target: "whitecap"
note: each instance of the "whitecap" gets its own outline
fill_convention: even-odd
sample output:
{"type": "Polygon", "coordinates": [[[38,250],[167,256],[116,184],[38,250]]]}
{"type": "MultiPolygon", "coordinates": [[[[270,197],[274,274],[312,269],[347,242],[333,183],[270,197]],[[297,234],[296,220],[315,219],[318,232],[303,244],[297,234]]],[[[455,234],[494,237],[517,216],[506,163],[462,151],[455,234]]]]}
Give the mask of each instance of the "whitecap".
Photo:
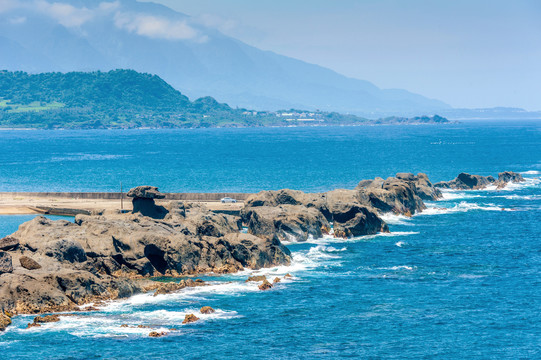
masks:
{"type": "Polygon", "coordinates": [[[399,241],[394,244],[398,247],[405,247],[403,246],[407,245],[407,243],[402,241],[399,241]]]}
{"type": "Polygon", "coordinates": [[[405,225],[410,226],[413,225],[407,222],[412,219],[411,218],[404,215],[399,215],[391,213],[385,213],[380,215],[380,218],[384,220],[387,224],[394,225],[405,225]]]}
{"type": "Polygon", "coordinates": [[[541,174],[541,171],[534,170],[530,170],[528,171],[520,172],[521,174],[528,175],[537,175],[541,174]]]}
{"type": "Polygon", "coordinates": [[[464,202],[464,201],[452,207],[429,207],[421,212],[414,215],[415,216],[425,216],[446,214],[464,212],[475,210],[486,211],[501,211],[505,209],[494,204],[478,205],[480,204],[464,202]]]}

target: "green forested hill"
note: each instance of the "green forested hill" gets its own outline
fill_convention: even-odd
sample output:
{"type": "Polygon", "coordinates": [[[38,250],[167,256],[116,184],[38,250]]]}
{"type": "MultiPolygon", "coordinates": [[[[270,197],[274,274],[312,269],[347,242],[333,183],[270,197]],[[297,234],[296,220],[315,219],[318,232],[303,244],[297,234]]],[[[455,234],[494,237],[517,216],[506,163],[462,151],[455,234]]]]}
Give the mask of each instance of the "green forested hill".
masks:
{"type": "MultiPolygon", "coordinates": [[[[351,115],[332,113],[291,110],[275,112],[259,112],[243,109],[233,109],[226,104],[219,103],[213,97],[203,97],[192,102],[185,96],[157,76],[129,70],[115,70],[108,72],[83,72],[30,74],[23,72],[0,71],[0,127],[7,128],[132,128],[151,127],[160,128],[236,126],[274,126],[385,123],[407,123],[409,119],[399,118],[380,119],[376,122],[351,115]]],[[[423,122],[432,122],[432,118],[423,118],[423,122]]]]}

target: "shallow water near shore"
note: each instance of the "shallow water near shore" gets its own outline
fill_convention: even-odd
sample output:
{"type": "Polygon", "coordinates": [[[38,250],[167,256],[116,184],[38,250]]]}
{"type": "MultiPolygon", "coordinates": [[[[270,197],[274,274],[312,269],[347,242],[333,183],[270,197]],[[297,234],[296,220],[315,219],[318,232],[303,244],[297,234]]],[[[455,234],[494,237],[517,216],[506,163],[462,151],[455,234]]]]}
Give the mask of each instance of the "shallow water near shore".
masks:
{"type": "MultiPolygon", "coordinates": [[[[287,244],[295,256],[292,266],[258,271],[271,279],[291,273],[293,278],[281,282],[270,291],[258,291],[257,284],[243,282],[252,272],[204,278],[213,285],[161,296],[143,295],[105,305],[99,312],[82,313],[39,328],[24,329],[33,316],[15,317],[13,326],[0,336],[1,359],[194,359],[247,358],[290,359],[339,358],[343,357],[412,359],[427,358],[532,359],[541,357],[541,283],[539,275],[541,271],[541,186],[540,165],[541,133],[535,124],[529,123],[515,132],[515,126],[499,123],[487,128],[459,125],[453,128],[430,127],[437,135],[430,135],[421,127],[400,127],[401,134],[390,135],[385,131],[398,132],[394,127],[379,127],[381,148],[399,146],[404,153],[403,157],[388,158],[389,154],[377,154],[368,162],[377,168],[359,171],[373,174],[352,180],[331,166],[315,169],[326,173],[326,179],[319,179],[302,164],[297,165],[305,170],[304,189],[310,190],[309,180],[313,179],[313,188],[343,186],[366,177],[392,175],[395,170],[426,171],[434,180],[449,180],[462,170],[487,175],[503,170],[521,171],[527,182],[497,190],[445,192],[443,200],[427,203],[428,209],[415,217],[384,216],[393,233],[347,240],[323,238],[300,244],[287,244]],[[428,142],[419,163],[405,148],[419,156],[424,151],[414,148],[428,138],[441,138],[442,143],[475,141],[475,146],[449,146],[446,151],[435,151],[428,142]],[[219,310],[193,324],[181,325],[184,315],[207,305],[219,310]],[[167,336],[157,339],[147,338],[151,330],[168,332],[167,336]],[[149,326],[153,328],[120,328],[122,324],[149,326]]],[[[18,222],[27,218],[0,217],[2,235],[15,230],[18,222]]],[[[290,180],[285,171],[279,179],[265,179],[277,189],[290,180]]],[[[338,127],[339,136],[349,136],[338,127]]],[[[352,148],[363,148],[366,144],[355,144],[352,148]]],[[[358,132],[359,141],[366,140],[358,132]]],[[[340,145],[331,141],[331,147],[340,145]]]]}

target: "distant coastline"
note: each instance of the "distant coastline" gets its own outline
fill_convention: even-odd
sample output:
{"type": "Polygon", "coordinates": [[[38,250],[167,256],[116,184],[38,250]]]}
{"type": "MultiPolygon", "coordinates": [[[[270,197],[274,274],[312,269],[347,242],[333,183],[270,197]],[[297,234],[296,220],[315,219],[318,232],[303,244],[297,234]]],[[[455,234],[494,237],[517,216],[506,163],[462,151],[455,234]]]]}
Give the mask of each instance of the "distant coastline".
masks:
{"type": "Polygon", "coordinates": [[[373,120],[350,114],[312,110],[288,109],[272,111],[262,111],[231,107],[227,104],[220,103],[212,97],[204,97],[192,101],[155,75],[141,73],[131,70],[116,70],[107,72],[86,72],[30,74],[23,72],[0,71],[0,128],[12,130],[27,129],[139,129],[280,127],[403,124],[442,124],[449,123],[448,119],[437,115],[429,116],[404,117],[394,116],[373,120]]]}

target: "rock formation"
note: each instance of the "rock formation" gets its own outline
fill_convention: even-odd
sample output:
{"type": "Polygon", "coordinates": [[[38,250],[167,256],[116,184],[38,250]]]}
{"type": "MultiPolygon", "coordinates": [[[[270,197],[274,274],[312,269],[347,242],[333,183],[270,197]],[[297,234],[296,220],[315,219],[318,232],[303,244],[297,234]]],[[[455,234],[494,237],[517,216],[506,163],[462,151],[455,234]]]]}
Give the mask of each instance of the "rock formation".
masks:
{"type": "Polygon", "coordinates": [[[149,186],[140,186],[130,190],[127,194],[127,196],[132,198],[133,213],[140,213],[145,216],[151,217],[157,219],[162,219],[166,216],[168,212],[164,207],[160,206],[156,206],[154,199],[164,199],[165,195],[160,193],[157,187],[149,186]]]}
{"type": "Polygon", "coordinates": [[[64,221],[53,221],[40,216],[20,226],[19,230],[1,243],[7,251],[0,251],[0,308],[19,314],[78,310],[79,305],[102,300],[124,298],[140,292],[155,290],[158,295],[180,290],[185,287],[205,285],[203,281],[183,280],[178,283],[157,283],[147,279],[157,276],[182,276],[207,272],[224,273],[235,272],[245,268],[257,269],[264,267],[289,264],[291,260],[290,253],[276,237],[260,237],[240,232],[240,217],[212,213],[203,206],[192,206],[173,201],[165,206],[156,205],[153,201],[161,196],[154,187],[143,187],[130,191],[137,205],[134,214],[77,215],[74,222],[64,221]]]}
{"type": "Polygon", "coordinates": [[[445,189],[464,190],[479,190],[484,189],[490,185],[494,185],[501,189],[509,183],[516,183],[525,181],[521,174],[513,172],[507,171],[505,172],[499,173],[498,180],[491,176],[472,175],[467,173],[460,173],[454,180],[439,182],[434,185],[436,187],[445,189]]]}

